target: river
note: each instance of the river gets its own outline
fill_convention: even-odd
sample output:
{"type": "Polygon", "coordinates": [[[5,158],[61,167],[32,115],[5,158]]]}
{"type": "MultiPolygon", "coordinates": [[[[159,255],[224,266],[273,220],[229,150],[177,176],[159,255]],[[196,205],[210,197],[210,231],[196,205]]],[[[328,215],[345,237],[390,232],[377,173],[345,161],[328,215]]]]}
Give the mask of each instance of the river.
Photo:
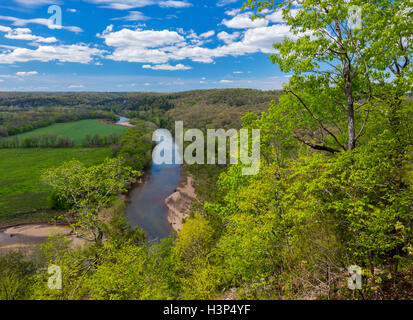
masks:
{"type": "MultiPolygon", "coordinates": [[[[139,185],[130,192],[130,202],[126,209],[126,216],[133,227],[137,226],[146,231],[148,240],[160,239],[168,237],[172,230],[167,220],[168,209],[165,204],[165,199],[173,193],[178,186],[181,176],[181,169],[180,165],[163,165],[152,164],[151,168],[148,172],[143,183],[139,185]]],[[[176,146],[172,144],[173,147],[172,152],[176,146]]]]}
{"type": "MultiPolygon", "coordinates": [[[[144,181],[129,192],[129,201],[125,213],[132,227],[138,227],[146,231],[148,240],[157,240],[168,237],[172,230],[167,219],[168,210],[165,203],[165,199],[173,193],[177,187],[181,178],[181,169],[180,165],[161,165],[153,164],[145,176],[144,181]]],[[[119,124],[131,120],[120,116],[119,124]]],[[[172,152],[174,152],[176,145],[172,142],[172,152]]]]}
{"type": "MultiPolygon", "coordinates": [[[[130,202],[127,205],[125,213],[132,227],[138,226],[145,231],[149,240],[157,240],[168,237],[172,231],[167,219],[168,210],[165,204],[165,199],[173,193],[178,186],[181,176],[181,169],[180,165],[159,165],[153,164],[149,171],[147,172],[143,181],[129,192],[129,198],[130,202]]],[[[40,243],[47,239],[44,237],[30,237],[17,234],[11,237],[0,230],[0,248],[7,245],[40,243]]],[[[121,124],[130,120],[125,117],[121,117],[117,124],[121,124]]],[[[176,145],[173,142],[173,151],[176,145]]]]}
{"type": "Polygon", "coordinates": [[[116,122],[116,124],[121,124],[125,122],[128,122],[130,119],[126,117],[121,116],[119,115],[120,118],[119,121],[116,122]]]}

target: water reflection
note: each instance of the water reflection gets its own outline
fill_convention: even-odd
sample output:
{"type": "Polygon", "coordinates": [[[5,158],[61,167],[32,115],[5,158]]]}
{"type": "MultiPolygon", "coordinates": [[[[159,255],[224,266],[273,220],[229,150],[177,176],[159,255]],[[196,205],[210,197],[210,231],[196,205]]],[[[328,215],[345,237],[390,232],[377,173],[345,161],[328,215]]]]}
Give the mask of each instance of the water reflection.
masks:
{"type": "MultiPolygon", "coordinates": [[[[168,210],[165,204],[165,199],[173,193],[178,185],[181,175],[181,170],[180,165],[153,164],[147,175],[145,181],[130,192],[130,202],[127,207],[126,212],[128,219],[133,227],[137,226],[146,231],[149,240],[167,238],[172,230],[167,220],[167,216],[168,210]]],[[[163,137],[168,137],[171,141],[172,150],[165,150],[165,152],[172,151],[172,154],[175,150],[176,146],[173,142],[172,137],[168,136],[165,131],[159,131],[163,137]]],[[[155,163],[157,162],[155,158],[155,163]]]]}

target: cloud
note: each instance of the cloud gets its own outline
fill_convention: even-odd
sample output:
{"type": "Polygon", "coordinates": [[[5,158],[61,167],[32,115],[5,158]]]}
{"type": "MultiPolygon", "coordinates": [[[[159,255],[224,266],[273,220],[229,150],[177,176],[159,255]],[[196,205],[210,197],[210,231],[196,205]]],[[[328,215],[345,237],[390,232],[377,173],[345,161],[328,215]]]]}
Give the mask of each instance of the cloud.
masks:
{"type": "Polygon", "coordinates": [[[241,71],[235,71],[232,73],[237,74],[243,74],[243,72],[241,71]]]}
{"type": "Polygon", "coordinates": [[[84,85],[69,85],[68,88],[71,89],[77,89],[84,88],[84,85]]]}
{"type": "Polygon", "coordinates": [[[203,42],[198,40],[200,38],[193,31],[188,34],[181,34],[175,31],[163,30],[144,30],[140,29],[134,30],[124,28],[119,31],[114,31],[112,25],[108,26],[104,32],[99,37],[105,39],[105,44],[114,48],[112,53],[104,57],[116,61],[124,61],[159,65],[182,60],[189,59],[195,62],[212,63],[217,58],[228,56],[239,56],[258,52],[267,53],[274,53],[273,43],[278,43],[283,41],[285,37],[294,38],[288,26],[284,24],[277,24],[277,25],[253,28],[247,29],[246,31],[232,34],[222,32],[218,34],[218,38],[225,41],[225,45],[212,48],[202,46],[203,42]]]}
{"type": "Polygon", "coordinates": [[[17,3],[21,5],[28,6],[40,6],[50,4],[59,4],[62,2],[58,0],[13,0],[17,3]]]}
{"type": "Polygon", "coordinates": [[[251,28],[264,27],[268,25],[269,21],[265,19],[258,19],[252,20],[251,18],[252,14],[250,13],[242,13],[244,14],[239,14],[233,17],[232,19],[228,20],[224,19],[222,22],[226,27],[236,29],[246,29],[251,28]]]}
{"type": "Polygon", "coordinates": [[[192,7],[192,4],[185,1],[177,1],[169,0],[167,1],[163,1],[159,3],[159,6],[162,7],[182,8],[192,7]]]}
{"type": "Polygon", "coordinates": [[[160,31],[148,30],[140,30],[142,29],[133,30],[124,28],[117,32],[113,32],[113,26],[108,26],[103,34],[99,36],[105,39],[105,43],[109,46],[120,47],[129,47],[131,46],[143,48],[150,48],[169,45],[176,44],[185,40],[181,35],[174,31],[164,30],[160,31]]]}
{"type": "Polygon", "coordinates": [[[130,9],[143,7],[154,4],[154,0],[86,0],[86,1],[103,6],[103,7],[115,9],[120,10],[128,10],[130,9]]]}
{"type": "Polygon", "coordinates": [[[117,18],[113,18],[110,20],[118,20],[135,21],[142,21],[149,20],[150,18],[144,15],[142,12],[138,11],[130,11],[127,16],[117,18]]]}
{"type": "Polygon", "coordinates": [[[37,36],[32,34],[30,29],[26,28],[19,28],[13,29],[8,27],[0,26],[0,32],[7,32],[5,36],[5,38],[9,39],[18,40],[22,40],[33,41],[37,43],[53,43],[58,41],[55,37],[49,37],[45,38],[40,36],[37,36]]]}
{"type": "MultiPolygon", "coordinates": [[[[278,10],[274,12],[271,13],[271,11],[267,9],[264,9],[261,13],[265,15],[265,18],[262,18],[269,21],[273,23],[285,23],[285,20],[284,20],[282,11],[278,10]]],[[[293,17],[297,15],[298,11],[298,9],[292,9],[289,11],[289,15],[293,16],[293,17]]]]}
{"type": "Polygon", "coordinates": [[[38,73],[37,71],[31,71],[27,72],[17,72],[16,75],[20,77],[35,75],[39,74],[38,73]]]}
{"type": "Polygon", "coordinates": [[[221,7],[224,6],[237,2],[239,0],[220,0],[219,2],[218,0],[217,6],[221,7]]]}
{"type": "Polygon", "coordinates": [[[174,71],[181,70],[187,70],[192,69],[192,68],[188,66],[184,66],[183,64],[178,64],[175,66],[174,66],[167,64],[163,64],[161,65],[144,65],[141,67],[145,69],[160,70],[174,71]]]}
{"type": "Polygon", "coordinates": [[[233,9],[225,11],[225,14],[230,16],[234,16],[240,13],[240,9],[233,9]]]}
{"type": "Polygon", "coordinates": [[[209,38],[215,35],[215,31],[213,30],[206,32],[199,35],[200,38],[209,38]]]}
{"type": "MultiPolygon", "coordinates": [[[[0,20],[12,21],[12,25],[15,26],[25,26],[28,24],[37,24],[47,26],[49,26],[49,20],[47,19],[42,18],[28,19],[24,19],[8,16],[0,16],[0,20]]],[[[55,25],[50,28],[52,29],[61,29],[66,30],[77,33],[79,32],[83,32],[84,31],[80,28],[76,26],[59,26],[55,25]]]]}
{"type": "Polygon", "coordinates": [[[219,82],[222,84],[229,84],[235,82],[231,80],[220,80],[219,82]]]}
{"type": "Polygon", "coordinates": [[[115,48],[114,52],[105,58],[117,61],[123,61],[147,63],[163,64],[168,62],[171,51],[175,50],[175,46],[183,45],[185,40],[183,36],[174,31],[164,30],[160,31],[148,30],[137,30],[123,29],[119,31],[113,32],[113,26],[108,26],[100,37],[105,39],[106,46],[107,45],[115,48]]]}
{"type": "Polygon", "coordinates": [[[103,52],[104,51],[84,45],[71,45],[49,46],[40,46],[34,50],[25,48],[18,48],[0,53],[0,64],[13,64],[17,62],[39,61],[44,62],[54,61],[65,62],[74,62],[86,64],[91,62],[95,56],[102,56],[103,52]]]}
{"type": "Polygon", "coordinates": [[[72,13],[76,13],[78,11],[76,9],[72,8],[68,8],[67,11],[72,13]]]}
{"type": "Polygon", "coordinates": [[[97,4],[103,7],[108,8],[119,10],[129,10],[135,8],[139,8],[148,6],[153,5],[157,5],[163,8],[185,8],[190,7],[193,5],[186,1],[164,0],[86,0],[86,1],[97,4]]]}
{"type": "Polygon", "coordinates": [[[233,42],[240,37],[241,33],[239,32],[235,32],[231,34],[228,33],[224,31],[222,31],[217,35],[218,39],[222,40],[223,41],[228,44],[232,43],[233,42]]]}

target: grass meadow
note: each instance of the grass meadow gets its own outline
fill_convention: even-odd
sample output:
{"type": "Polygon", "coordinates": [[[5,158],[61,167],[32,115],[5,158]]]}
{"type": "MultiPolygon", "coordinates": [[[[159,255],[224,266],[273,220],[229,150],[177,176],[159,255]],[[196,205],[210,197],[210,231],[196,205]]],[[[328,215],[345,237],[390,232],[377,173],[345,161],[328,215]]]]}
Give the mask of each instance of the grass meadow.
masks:
{"type": "MultiPolygon", "coordinates": [[[[21,148],[15,149],[0,149],[0,223],[7,223],[11,220],[17,220],[22,213],[48,209],[47,197],[51,189],[40,181],[40,177],[44,169],[60,166],[64,161],[78,160],[88,165],[96,164],[101,162],[107,157],[111,157],[110,147],[103,147],[99,148],[43,148],[25,149],[21,148]]],[[[35,216],[41,216],[39,211],[35,216]]]]}
{"type": "Polygon", "coordinates": [[[17,135],[20,141],[27,137],[40,135],[45,134],[55,134],[59,136],[68,137],[74,140],[75,144],[79,147],[82,143],[82,141],[87,134],[93,135],[97,134],[102,137],[106,135],[107,136],[114,133],[118,134],[120,136],[128,129],[125,127],[102,123],[101,121],[94,119],[90,119],[88,120],[81,120],[72,122],[62,123],[57,123],[47,127],[40,128],[27,132],[17,135]]]}

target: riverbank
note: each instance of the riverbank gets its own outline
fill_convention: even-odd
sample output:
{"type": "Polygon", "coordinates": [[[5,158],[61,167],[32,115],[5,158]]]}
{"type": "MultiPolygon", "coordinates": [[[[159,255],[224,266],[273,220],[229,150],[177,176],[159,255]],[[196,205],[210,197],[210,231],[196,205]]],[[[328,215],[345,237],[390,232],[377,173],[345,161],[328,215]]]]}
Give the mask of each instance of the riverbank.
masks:
{"type": "Polygon", "coordinates": [[[118,122],[114,123],[111,121],[104,119],[100,119],[100,123],[101,122],[105,124],[108,124],[117,126],[132,127],[136,127],[130,121],[130,119],[126,120],[121,121],[123,122],[118,122]]]}
{"type": "Polygon", "coordinates": [[[165,203],[168,209],[168,214],[167,216],[168,222],[173,230],[176,232],[180,231],[182,228],[184,218],[188,217],[191,212],[191,205],[192,201],[196,199],[195,189],[193,185],[193,177],[190,173],[186,173],[183,167],[179,184],[174,193],[165,199],[165,203]]]}
{"type": "Polygon", "coordinates": [[[5,252],[24,249],[25,250],[30,250],[47,240],[48,237],[55,235],[64,235],[70,242],[70,247],[74,248],[79,247],[85,244],[84,240],[76,236],[68,225],[58,224],[53,225],[45,223],[38,223],[36,224],[19,224],[12,226],[4,227],[0,229],[0,253],[5,252]]]}

